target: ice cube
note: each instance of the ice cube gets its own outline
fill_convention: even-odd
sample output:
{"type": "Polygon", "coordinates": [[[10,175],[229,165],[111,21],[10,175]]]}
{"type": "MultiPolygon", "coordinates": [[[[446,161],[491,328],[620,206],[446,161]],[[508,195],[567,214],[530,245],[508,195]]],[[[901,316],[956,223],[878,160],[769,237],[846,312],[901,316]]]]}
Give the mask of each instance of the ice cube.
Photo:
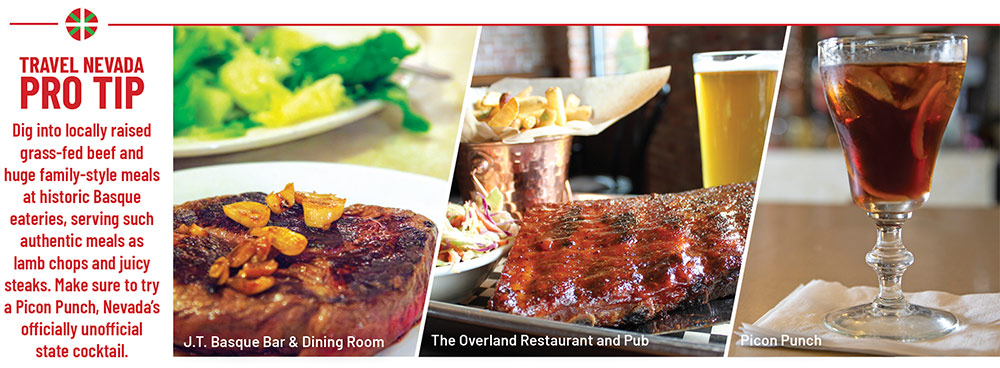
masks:
{"type": "Polygon", "coordinates": [[[846,91],[845,85],[833,82],[826,85],[829,87],[826,88],[827,100],[831,102],[835,114],[842,124],[849,124],[860,117],[860,113],[858,104],[856,100],[856,96],[846,91]]]}
{"type": "Polygon", "coordinates": [[[879,68],[878,73],[881,76],[887,81],[894,84],[908,87],[912,84],[916,82],[921,70],[917,68],[905,65],[892,65],[890,66],[884,66],[879,68]]]}
{"type": "Polygon", "coordinates": [[[866,67],[856,67],[846,73],[845,81],[852,86],[865,92],[873,98],[883,102],[895,104],[894,98],[891,90],[883,78],[876,72],[870,68],[866,67]]]}
{"type": "Polygon", "coordinates": [[[938,82],[943,80],[946,76],[937,68],[924,68],[924,72],[914,79],[910,84],[911,88],[905,96],[902,103],[899,107],[902,110],[907,110],[918,107],[928,97],[928,93],[938,82]]]}

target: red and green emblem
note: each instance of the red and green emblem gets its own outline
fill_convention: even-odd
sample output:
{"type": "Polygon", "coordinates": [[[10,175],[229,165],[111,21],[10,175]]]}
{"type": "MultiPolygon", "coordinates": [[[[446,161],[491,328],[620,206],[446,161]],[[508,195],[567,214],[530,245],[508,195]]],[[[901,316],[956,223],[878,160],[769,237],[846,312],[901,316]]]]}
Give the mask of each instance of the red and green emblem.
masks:
{"type": "Polygon", "coordinates": [[[97,16],[87,9],[80,8],[72,11],[66,19],[66,27],[69,34],[72,38],[81,41],[87,39],[96,33],[98,22],[97,16]]]}

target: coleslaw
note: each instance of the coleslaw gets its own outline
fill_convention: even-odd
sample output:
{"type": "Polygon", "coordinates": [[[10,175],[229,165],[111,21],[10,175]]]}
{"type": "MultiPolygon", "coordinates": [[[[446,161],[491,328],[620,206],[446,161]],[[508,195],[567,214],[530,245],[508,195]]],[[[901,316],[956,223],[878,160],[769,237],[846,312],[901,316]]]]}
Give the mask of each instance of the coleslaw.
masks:
{"type": "Polygon", "coordinates": [[[510,213],[502,209],[502,195],[495,187],[488,196],[479,195],[476,199],[467,201],[462,205],[449,202],[446,214],[448,220],[442,228],[441,243],[435,265],[437,267],[453,265],[476,258],[509,244],[518,232],[519,227],[510,213]]]}

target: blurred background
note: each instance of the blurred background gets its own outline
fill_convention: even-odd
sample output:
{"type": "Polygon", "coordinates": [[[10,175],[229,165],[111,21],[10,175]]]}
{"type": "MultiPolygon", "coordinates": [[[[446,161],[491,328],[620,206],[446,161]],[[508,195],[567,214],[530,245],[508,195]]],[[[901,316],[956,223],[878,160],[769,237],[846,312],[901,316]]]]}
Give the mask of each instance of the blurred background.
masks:
{"type": "Polygon", "coordinates": [[[599,135],[588,137],[575,137],[570,165],[570,179],[574,192],[619,194],[682,191],[702,187],[700,152],[692,63],[692,54],[700,52],[734,50],[781,50],[787,27],[747,27],[725,26],[669,27],[624,26],[561,26],[555,27],[493,26],[482,28],[472,81],[472,87],[486,86],[504,77],[584,77],[623,74],[655,67],[670,65],[672,69],[668,85],[644,106],[626,117],[599,135]]]}
{"type": "Polygon", "coordinates": [[[850,204],[850,194],[842,152],[825,102],[817,66],[817,40],[837,36],[932,32],[946,32],[968,35],[968,57],[962,89],[947,128],[935,168],[931,197],[925,206],[959,206],[988,207],[997,205],[1000,194],[998,183],[998,143],[1000,139],[1000,27],[931,27],[824,26],[820,27],[791,27],[786,57],[761,187],[761,202],[835,204],[850,204]]]}

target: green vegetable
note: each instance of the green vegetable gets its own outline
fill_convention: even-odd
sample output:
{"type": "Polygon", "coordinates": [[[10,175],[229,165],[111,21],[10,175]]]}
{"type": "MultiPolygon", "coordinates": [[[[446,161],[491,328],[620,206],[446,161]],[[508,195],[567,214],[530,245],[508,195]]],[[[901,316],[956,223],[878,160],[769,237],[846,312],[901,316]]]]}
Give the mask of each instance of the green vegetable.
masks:
{"type": "Polygon", "coordinates": [[[230,61],[224,64],[219,70],[219,83],[233,98],[238,106],[246,111],[253,113],[273,109],[281,105],[291,96],[291,92],[277,80],[275,66],[249,49],[245,49],[237,52],[230,61]]]}
{"type": "Polygon", "coordinates": [[[273,66],[275,75],[278,80],[282,80],[289,76],[293,71],[290,63],[293,58],[301,52],[309,49],[315,46],[319,43],[310,37],[304,34],[291,29],[278,27],[265,28],[256,35],[251,43],[251,47],[262,57],[266,59],[273,66]]]}
{"type": "Polygon", "coordinates": [[[293,88],[322,78],[331,74],[339,74],[343,79],[345,85],[350,85],[370,83],[389,77],[397,70],[403,58],[416,52],[418,48],[407,48],[402,38],[395,32],[383,31],[383,32],[358,44],[338,48],[330,45],[321,45],[302,52],[291,61],[294,73],[285,84],[293,88]]]}
{"type": "Polygon", "coordinates": [[[240,137],[246,135],[247,130],[254,127],[260,126],[260,124],[244,117],[242,118],[233,120],[224,125],[215,127],[210,127],[198,126],[192,127],[186,132],[192,136],[196,136],[203,139],[224,139],[240,137]]]}
{"type": "Polygon", "coordinates": [[[228,93],[220,88],[211,85],[216,77],[210,72],[203,69],[196,69],[183,81],[174,87],[174,135],[188,128],[197,125],[208,127],[217,127],[222,126],[225,118],[234,105],[233,100],[228,93]]]}
{"type": "Polygon", "coordinates": [[[407,48],[402,38],[394,32],[385,32],[357,44],[341,47],[322,44],[299,32],[279,27],[264,29],[249,43],[236,27],[174,27],[174,135],[208,139],[219,139],[243,136],[248,129],[259,126],[275,127],[292,124],[334,113],[362,100],[382,100],[400,107],[404,113],[403,128],[420,133],[429,130],[431,124],[410,109],[406,90],[388,79],[398,68],[402,59],[415,52],[417,48],[407,48]]]}
{"type": "Polygon", "coordinates": [[[404,128],[413,132],[426,132],[430,130],[430,123],[420,115],[412,110],[409,105],[409,98],[405,89],[393,82],[387,80],[377,85],[375,90],[359,94],[357,99],[380,100],[396,105],[401,109],[403,117],[402,125],[404,128]]]}
{"type": "Polygon", "coordinates": [[[220,60],[227,59],[230,52],[246,47],[242,35],[230,28],[224,27],[174,27],[174,55],[173,59],[175,83],[184,78],[186,74],[195,68],[197,64],[205,62],[218,64],[220,60]]]}
{"type": "Polygon", "coordinates": [[[328,115],[353,104],[351,100],[347,95],[339,75],[332,74],[310,85],[300,89],[291,96],[278,105],[273,107],[269,110],[256,113],[251,116],[253,120],[262,123],[266,126],[280,126],[307,120],[321,116],[328,115]]]}
{"type": "Polygon", "coordinates": [[[287,28],[275,27],[264,29],[256,35],[251,43],[251,47],[260,55],[265,58],[270,59],[277,67],[280,71],[279,76],[283,78],[289,75],[292,71],[290,64],[291,60],[299,53],[314,47],[319,43],[310,37],[302,33],[287,28]]]}

